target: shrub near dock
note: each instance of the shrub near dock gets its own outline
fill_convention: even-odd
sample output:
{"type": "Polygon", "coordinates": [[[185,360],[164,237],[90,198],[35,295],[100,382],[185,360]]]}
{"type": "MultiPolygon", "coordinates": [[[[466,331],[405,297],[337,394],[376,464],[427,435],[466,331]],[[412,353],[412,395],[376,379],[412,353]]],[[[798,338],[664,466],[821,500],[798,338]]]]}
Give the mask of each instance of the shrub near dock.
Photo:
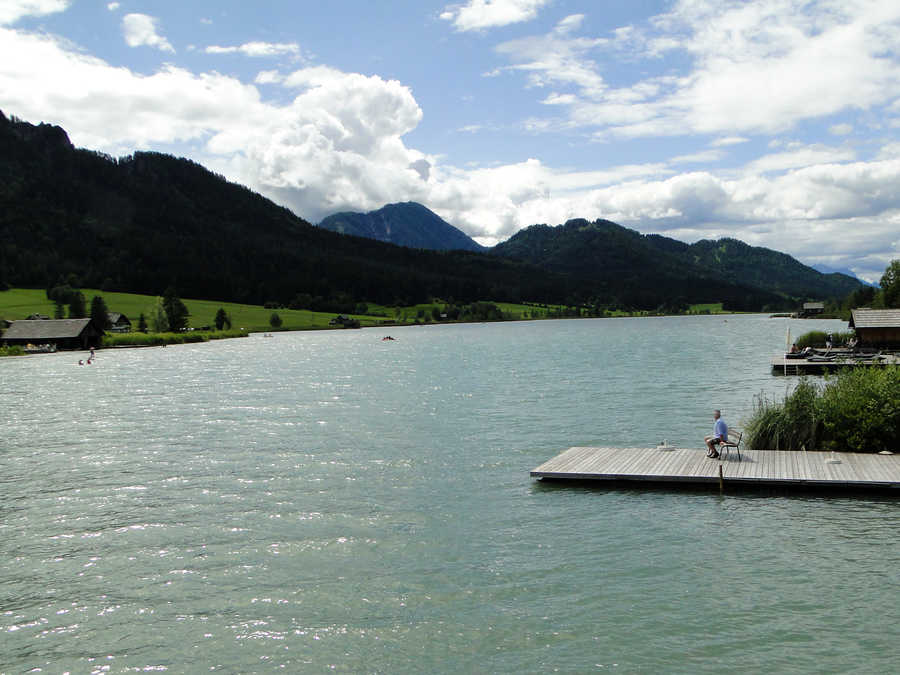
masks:
{"type": "Polygon", "coordinates": [[[752,449],[797,450],[831,449],[839,451],[864,452],[897,451],[900,434],[900,366],[877,367],[842,371],[828,378],[824,387],[820,389],[808,379],[801,380],[795,390],[780,403],[761,397],[756,401],[750,420],[745,425],[748,447],[752,449]]]}
{"type": "Polygon", "coordinates": [[[899,451],[898,440],[900,436],[900,366],[856,369],[845,372],[830,380],[824,389],[819,402],[824,428],[824,434],[833,450],[846,449],[861,452],[899,451]]]}

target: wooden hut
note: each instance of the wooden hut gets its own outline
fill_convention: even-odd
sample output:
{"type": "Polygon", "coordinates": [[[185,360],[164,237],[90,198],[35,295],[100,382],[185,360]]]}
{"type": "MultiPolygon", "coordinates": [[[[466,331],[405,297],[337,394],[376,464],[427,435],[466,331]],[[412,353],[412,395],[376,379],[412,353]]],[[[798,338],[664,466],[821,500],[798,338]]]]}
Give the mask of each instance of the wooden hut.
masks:
{"type": "Polygon", "coordinates": [[[131,322],[126,315],[118,312],[108,312],[109,327],[108,332],[112,332],[123,333],[132,331],[132,326],[131,322]]]}
{"type": "Polygon", "coordinates": [[[21,320],[13,321],[7,330],[3,333],[2,340],[5,345],[54,345],[59,349],[86,349],[99,346],[104,332],[100,327],[99,329],[89,317],[80,319],[34,320],[21,320]]]}
{"type": "Polygon", "coordinates": [[[855,330],[859,345],[868,348],[880,348],[896,349],[900,348],[900,309],[887,309],[881,310],[865,308],[852,309],[849,326],[855,330]]]}
{"type": "Polygon", "coordinates": [[[799,318],[809,318],[824,313],[824,302],[804,302],[802,309],[798,314],[799,318]]]}

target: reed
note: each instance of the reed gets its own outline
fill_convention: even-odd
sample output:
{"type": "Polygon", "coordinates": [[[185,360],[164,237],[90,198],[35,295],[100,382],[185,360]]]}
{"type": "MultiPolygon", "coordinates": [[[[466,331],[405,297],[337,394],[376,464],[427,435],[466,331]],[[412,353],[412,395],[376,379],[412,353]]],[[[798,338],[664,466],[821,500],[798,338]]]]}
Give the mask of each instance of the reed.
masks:
{"type": "MultiPolygon", "coordinates": [[[[796,339],[795,343],[800,350],[806,347],[823,348],[826,346],[827,333],[823,331],[810,331],[800,336],[796,339]]],[[[832,333],[832,341],[833,346],[838,346],[847,344],[854,335],[853,331],[844,331],[842,332],[836,332],[832,333]]]]}
{"type": "Polygon", "coordinates": [[[786,396],[783,402],[779,403],[768,399],[763,395],[758,396],[754,402],[750,420],[745,425],[748,447],[752,449],[797,450],[809,450],[816,449],[822,441],[822,418],[819,408],[819,390],[810,380],[802,379],[792,393],[786,396]]]}

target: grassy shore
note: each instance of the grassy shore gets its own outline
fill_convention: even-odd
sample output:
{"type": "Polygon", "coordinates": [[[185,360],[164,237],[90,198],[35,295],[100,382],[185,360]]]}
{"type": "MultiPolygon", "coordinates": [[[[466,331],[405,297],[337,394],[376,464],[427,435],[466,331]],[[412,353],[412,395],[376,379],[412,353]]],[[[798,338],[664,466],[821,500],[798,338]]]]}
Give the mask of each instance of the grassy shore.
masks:
{"type": "MultiPolygon", "coordinates": [[[[287,331],[335,328],[329,323],[338,315],[334,313],[286,309],[208,300],[182,299],[189,312],[189,323],[194,330],[183,333],[140,333],[136,331],[141,313],[150,321],[160,300],[157,296],[102,291],[95,289],[82,289],[88,308],[94,296],[102,296],[109,310],[126,315],[131,320],[135,333],[109,334],[104,338],[104,346],[115,347],[173,344],[245,336],[250,332],[266,332],[274,330],[269,321],[276,312],[283,323],[277,330],[287,331]],[[231,328],[221,331],[213,330],[215,316],[221,307],[231,319],[231,328]]],[[[389,307],[369,303],[366,313],[344,315],[357,320],[361,327],[442,323],[447,319],[440,317],[447,303],[435,302],[402,307],[389,307]]],[[[56,308],[43,289],[27,289],[15,288],[0,292],[0,319],[17,320],[36,313],[53,317],[56,308]]],[[[578,316],[575,309],[564,305],[544,304],[521,304],[496,302],[504,320],[536,320],[578,316]]],[[[722,313],[722,304],[692,305],[688,314],[722,313]]],[[[652,315],[648,311],[625,312],[607,312],[604,316],[615,317],[652,315]]],[[[13,347],[0,352],[0,356],[17,354],[22,351],[13,347]]]]}
{"type": "Polygon", "coordinates": [[[103,339],[103,347],[124,347],[157,346],[169,344],[182,344],[204,342],[212,340],[242,337],[247,337],[248,331],[231,329],[219,331],[190,331],[182,333],[145,333],[141,332],[119,333],[109,333],[103,339]]]}
{"type": "MultiPolygon", "coordinates": [[[[280,330],[299,330],[328,328],[330,320],[335,317],[335,313],[315,312],[306,310],[268,309],[261,306],[205,300],[182,299],[189,312],[190,325],[195,328],[213,326],[216,313],[220,307],[231,317],[232,328],[248,332],[272,330],[269,320],[273,312],[277,312],[283,322],[280,330]]],[[[32,314],[39,313],[53,318],[56,305],[46,297],[44,289],[12,289],[0,292],[0,318],[12,319],[22,319],[32,314]]],[[[133,327],[137,328],[138,318],[142,312],[148,318],[154,313],[158,300],[156,296],[101,291],[96,289],[81,289],[89,308],[94,295],[101,295],[110,311],[123,313],[131,320],[133,327]]],[[[373,326],[387,320],[387,317],[353,314],[353,318],[359,319],[362,326],[373,326]]]]}

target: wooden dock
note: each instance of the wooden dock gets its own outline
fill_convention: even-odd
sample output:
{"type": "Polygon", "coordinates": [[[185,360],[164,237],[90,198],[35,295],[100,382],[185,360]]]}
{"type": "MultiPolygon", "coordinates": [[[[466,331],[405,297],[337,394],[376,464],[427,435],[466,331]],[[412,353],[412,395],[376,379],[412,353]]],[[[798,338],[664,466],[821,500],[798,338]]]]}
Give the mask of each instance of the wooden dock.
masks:
{"type": "Polygon", "coordinates": [[[828,361],[788,358],[778,356],[771,358],[771,366],[773,375],[792,375],[819,374],[848,368],[867,367],[871,366],[878,367],[893,365],[900,365],[900,355],[893,353],[885,353],[874,359],[855,359],[836,350],[834,360],[828,361]]]}
{"type": "Polygon", "coordinates": [[[699,484],[719,485],[721,467],[723,485],[832,487],[870,489],[900,489],[900,455],[760,450],[742,450],[740,462],[734,450],[723,460],[714,460],[706,457],[705,449],[573,447],[532,470],[530,475],[536,478],[611,481],[642,481],[660,483],[699,484]]]}

